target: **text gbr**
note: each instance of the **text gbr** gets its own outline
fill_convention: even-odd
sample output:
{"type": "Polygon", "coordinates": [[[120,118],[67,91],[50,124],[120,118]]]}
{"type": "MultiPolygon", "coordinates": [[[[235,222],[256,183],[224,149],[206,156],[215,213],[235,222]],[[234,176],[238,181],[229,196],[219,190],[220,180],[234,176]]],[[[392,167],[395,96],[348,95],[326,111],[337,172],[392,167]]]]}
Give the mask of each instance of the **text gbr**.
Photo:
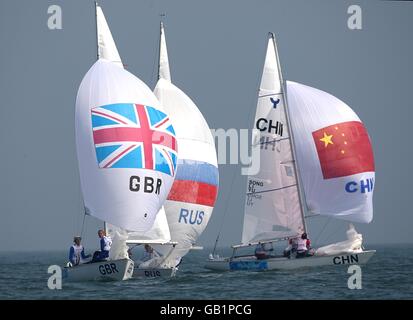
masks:
{"type": "Polygon", "coordinates": [[[162,180],[158,178],[156,179],[147,176],[142,179],[138,176],[131,176],[129,182],[129,190],[133,192],[137,192],[142,191],[145,193],[152,193],[159,194],[162,183],[162,180]]]}
{"type": "Polygon", "coordinates": [[[116,264],[114,263],[109,263],[111,264],[107,264],[101,265],[99,267],[99,272],[103,275],[107,275],[120,272],[116,269],[116,264]]]}

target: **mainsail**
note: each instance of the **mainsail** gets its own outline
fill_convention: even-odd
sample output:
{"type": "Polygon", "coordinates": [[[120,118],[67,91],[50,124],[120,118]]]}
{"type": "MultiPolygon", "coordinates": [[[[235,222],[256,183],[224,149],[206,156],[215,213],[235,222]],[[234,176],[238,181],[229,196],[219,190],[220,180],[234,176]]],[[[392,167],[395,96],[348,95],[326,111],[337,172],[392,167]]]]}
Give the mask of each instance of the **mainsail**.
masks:
{"type": "Polygon", "coordinates": [[[367,223],[371,221],[373,216],[373,207],[372,203],[375,173],[374,159],[370,139],[364,125],[354,111],[342,101],[323,91],[302,84],[287,81],[287,93],[292,126],[294,134],[301,180],[305,194],[307,209],[310,214],[318,214],[331,216],[349,221],[367,223]]]}
{"type": "Polygon", "coordinates": [[[80,85],[76,101],[76,141],[82,191],[86,209],[88,213],[100,219],[123,229],[140,232],[146,232],[151,228],[159,211],[169,192],[176,172],[177,144],[173,127],[169,118],[152,92],[142,81],[124,69],[100,7],[96,7],[96,13],[98,29],[99,59],[90,69],[84,77],[80,85]]]}
{"type": "MultiPolygon", "coordinates": [[[[214,140],[207,123],[199,110],[191,99],[171,82],[167,50],[163,25],[161,23],[161,30],[159,60],[159,80],[154,90],[155,94],[165,109],[170,115],[171,121],[173,121],[179,148],[180,155],[178,160],[176,177],[172,188],[164,205],[171,233],[171,240],[178,243],[168,257],[166,263],[175,266],[176,262],[188,252],[207,225],[212,213],[218,190],[218,168],[214,140]]],[[[158,247],[159,252],[166,250],[158,247]]]]}
{"type": "Polygon", "coordinates": [[[266,241],[295,236],[305,231],[305,227],[295,166],[288,117],[284,95],[283,83],[274,36],[270,34],[258,97],[254,126],[255,131],[252,138],[252,161],[260,164],[259,173],[248,176],[242,241],[245,244],[262,241],[266,241]]]}
{"type": "Polygon", "coordinates": [[[100,6],[96,2],[96,29],[97,35],[98,55],[97,53],[98,59],[103,58],[108,60],[122,67],[123,65],[115,43],[108,25],[102,10],[100,6]]]}

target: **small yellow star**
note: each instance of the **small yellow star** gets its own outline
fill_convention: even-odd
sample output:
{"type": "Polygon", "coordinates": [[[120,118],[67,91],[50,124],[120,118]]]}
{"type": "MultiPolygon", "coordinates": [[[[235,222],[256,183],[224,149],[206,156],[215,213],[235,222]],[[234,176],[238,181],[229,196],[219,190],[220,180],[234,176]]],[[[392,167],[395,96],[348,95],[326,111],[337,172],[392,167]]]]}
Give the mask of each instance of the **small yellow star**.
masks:
{"type": "Polygon", "coordinates": [[[324,137],[320,139],[320,141],[324,142],[326,148],[329,144],[333,144],[332,139],[333,135],[327,135],[324,131],[324,137]]]}

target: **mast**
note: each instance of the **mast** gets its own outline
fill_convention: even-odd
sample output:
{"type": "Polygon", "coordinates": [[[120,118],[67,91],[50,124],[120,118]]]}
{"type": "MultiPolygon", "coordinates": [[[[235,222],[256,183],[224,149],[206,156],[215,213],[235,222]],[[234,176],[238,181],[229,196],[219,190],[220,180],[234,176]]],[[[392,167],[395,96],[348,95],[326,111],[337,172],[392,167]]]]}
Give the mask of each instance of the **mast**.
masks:
{"type": "Polygon", "coordinates": [[[292,158],[294,170],[294,173],[297,179],[297,186],[299,199],[301,216],[304,229],[304,232],[307,233],[307,229],[305,217],[304,206],[304,197],[301,186],[301,181],[298,168],[296,158],[297,160],[293,132],[290,123],[290,117],[288,105],[286,87],[283,79],[281,66],[279,58],[277,45],[274,33],[270,32],[269,35],[273,41],[279,73],[280,82],[284,93],[284,103],[287,125],[288,129],[288,133],[290,137],[292,149],[292,158]]]}
{"type": "Polygon", "coordinates": [[[161,53],[162,39],[163,27],[163,23],[161,19],[160,24],[160,35],[159,40],[158,57],[158,73],[157,80],[161,79],[160,78],[161,59],[161,53]]]}
{"type": "Polygon", "coordinates": [[[95,24],[96,30],[95,28],[96,34],[96,40],[97,56],[97,60],[101,59],[100,58],[99,47],[98,30],[97,11],[98,5],[97,1],[93,2],[95,3],[95,24]]]}
{"type": "Polygon", "coordinates": [[[168,81],[171,82],[170,70],[169,65],[169,61],[166,43],[164,25],[162,21],[160,23],[160,30],[159,51],[158,72],[158,80],[162,78],[163,79],[168,81]]]}
{"type": "MultiPolygon", "coordinates": [[[[99,5],[98,5],[97,1],[94,1],[95,5],[95,22],[96,30],[95,28],[96,34],[96,42],[97,56],[97,60],[101,59],[100,58],[99,41],[99,34],[98,23],[97,10],[99,5]]],[[[107,225],[106,221],[103,221],[103,229],[106,235],[108,234],[107,225]]]]}

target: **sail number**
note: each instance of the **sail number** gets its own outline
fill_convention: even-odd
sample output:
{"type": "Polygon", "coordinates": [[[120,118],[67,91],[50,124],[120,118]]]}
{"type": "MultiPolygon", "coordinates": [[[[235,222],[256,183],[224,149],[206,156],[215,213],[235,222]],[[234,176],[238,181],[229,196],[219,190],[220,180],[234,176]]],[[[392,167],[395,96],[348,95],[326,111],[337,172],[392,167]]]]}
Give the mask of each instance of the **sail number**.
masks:
{"type": "Polygon", "coordinates": [[[205,214],[204,211],[192,210],[181,208],[178,223],[182,223],[194,225],[194,224],[201,225],[205,214]]]}
{"type": "Polygon", "coordinates": [[[341,256],[337,256],[333,258],[333,262],[335,265],[346,264],[350,264],[357,263],[359,262],[359,258],[357,254],[353,255],[341,256]]]}
{"type": "Polygon", "coordinates": [[[374,187],[374,180],[373,178],[369,178],[367,179],[359,181],[361,182],[351,181],[347,183],[346,182],[345,188],[346,192],[351,193],[359,192],[362,193],[372,192],[374,187]]]}
{"type": "Polygon", "coordinates": [[[99,272],[103,275],[107,275],[120,272],[116,269],[116,264],[114,263],[109,263],[111,264],[107,264],[101,265],[99,267],[99,272]]]}
{"type": "Polygon", "coordinates": [[[141,178],[138,176],[131,176],[129,182],[129,187],[130,191],[134,192],[138,192],[142,190],[145,193],[152,193],[159,194],[162,183],[162,180],[158,178],[156,179],[155,179],[151,177],[144,177],[142,184],[141,182],[141,178]]]}
{"type": "Polygon", "coordinates": [[[161,275],[160,271],[156,270],[150,271],[145,270],[144,273],[145,277],[152,277],[150,278],[157,277],[161,277],[161,275]]]}
{"type": "Polygon", "coordinates": [[[259,118],[256,122],[256,129],[257,129],[262,132],[263,131],[267,131],[268,133],[272,133],[276,134],[280,136],[283,136],[283,125],[281,122],[277,121],[272,122],[274,121],[272,119],[268,120],[264,118],[259,118]]]}

